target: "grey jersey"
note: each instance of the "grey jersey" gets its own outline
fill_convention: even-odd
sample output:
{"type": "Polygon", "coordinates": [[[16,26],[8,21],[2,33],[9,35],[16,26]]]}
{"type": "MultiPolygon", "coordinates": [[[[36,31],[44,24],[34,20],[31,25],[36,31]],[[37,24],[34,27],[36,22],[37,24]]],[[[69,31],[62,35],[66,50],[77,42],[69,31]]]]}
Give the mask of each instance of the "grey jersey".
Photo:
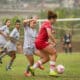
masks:
{"type": "Polygon", "coordinates": [[[29,48],[27,47],[33,48],[34,46],[34,42],[37,34],[36,29],[33,29],[27,26],[25,27],[24,28],[24,44],[23,48],[29,48]]]}
{"type": "Polygon", "coordinates": [[[4,47],[5,48],[7,48],[7,51],[16,51],[17,50],[16,47],[16,43],[19,39],[20,35],[18,30],[16,29],[18,28],[14,28],[11,33],[10,36],[13,40],[14,39],[16,40],[14,42],[10,40],[8,41],[4,47]]]}
{"type": "Polygon", "coordinates": [[[16,29],[18,28],[14,28],[10,35],[11,38],[12,36],[13,40],[14,38],[16,43],[19,39],[20,35],[18,30],[16,29]]]}
{"type": "MultiPolygon", "coordinates": [[[[0,46],[2,47],[6,44],[7,40],[6,36],[5,38],[1,33],[0,35],[0,46]]],[[[5,35],[9,34],[9,28],[5,25],[1,27],[0,26],[0,31],[2,31],[5,35]]]]}

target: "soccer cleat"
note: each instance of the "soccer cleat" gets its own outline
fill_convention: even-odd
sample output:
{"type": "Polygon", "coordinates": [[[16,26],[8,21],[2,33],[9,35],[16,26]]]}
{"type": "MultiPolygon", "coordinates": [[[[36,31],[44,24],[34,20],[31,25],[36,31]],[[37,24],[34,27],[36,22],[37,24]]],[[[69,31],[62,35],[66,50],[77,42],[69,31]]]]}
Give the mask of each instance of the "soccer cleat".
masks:
{"type": "Polygon", "coordinates": [[[26,70],[24,73],[25,77],[30,77],[31,76],[30,72],[26,72],[26,70]]]}
{"type": "Polygon", "coordinates": [[[0,64],[2,64],[2,59],[0,57],[0,64]]]}
{"type": "Polygon", "coordinates": [[[40,65],[39,66],[38,68],[42,70],[44,70],[44,66],[40,65]]]}
{"type": "Polygon", "coordinates": [[[52,76],[57,77],[58,75],[59,74],[55,71],[51,71],[49,74],[49,76],[52,76]]]}
{"type": "Polygon", "coordinates": [[[29,67],[31,68],[29,69],[32,75],[35,76],[34,70],[33,67],[29,67]]]}
{"type": "Polygon", "coordinates": [[[12,69],[11,67],[6,67],[6,71],[8,71],[12,69]]]}

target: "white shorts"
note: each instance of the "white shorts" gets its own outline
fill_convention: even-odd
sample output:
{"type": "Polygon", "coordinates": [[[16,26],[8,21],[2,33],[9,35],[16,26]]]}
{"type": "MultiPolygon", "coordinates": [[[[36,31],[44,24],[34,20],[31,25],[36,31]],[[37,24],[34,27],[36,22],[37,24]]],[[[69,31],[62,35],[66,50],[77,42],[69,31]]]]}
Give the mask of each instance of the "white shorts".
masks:
{"type": "Polygon", "coordinates": [[[0,48],[3,48],[6,44],[8,42],[0,41],[0,48]]]}
{"type": "Polygon", "coordinates": [[[13,51],[17,51],[16,46],[16,44],[15,44],[10,41],[8,42],[7,43],[5,46],[7,48],[7,52],[13,51]]]}
{"type": "Polygon", "coordinates": [[[27,48],[25,48],[23,49],[24,55],[34,55],[36,50],[36,48],[34,46],[33,48],[29,47],[27,48]]]}

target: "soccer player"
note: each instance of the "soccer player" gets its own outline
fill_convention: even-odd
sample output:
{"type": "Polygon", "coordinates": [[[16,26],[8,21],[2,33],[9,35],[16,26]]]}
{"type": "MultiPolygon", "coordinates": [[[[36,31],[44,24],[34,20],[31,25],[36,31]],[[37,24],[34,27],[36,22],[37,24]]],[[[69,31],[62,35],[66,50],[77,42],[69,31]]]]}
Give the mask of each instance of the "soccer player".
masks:
{"type": "MultiPolygon", "coordinates": [[[[35,48],[35,44],[34,42],[36,37],[37,33],[35,28],[36,28],[36,19],[32,19],[28,21],[28,20],[24,20],[23,24],[24,23],[24,46],[23,46],[23,51],[24,51],[24,53],[27,59],[27,58],[29,63],[27,66],[26,70],[24,74],[27,77],[27,76],[31,76],[30,71],[29,69],[31,65],[32,66],[34,64],[34,57],[33,56],[35,54],[40,56],[41,54],[39,53],[39,51],[35,48]],[[40,54],[40,55],[39,54],[40,54]]],[[[39,66],[39,68],[43,69],[43,67],[42,66],[39,66]]],[[[34,74],[33,75],[34,75],[34,74]]]]}
{"type": "Polygon", "coordinates": [[[70,33],[68,32],[67,31],[63,38],[63,46],[65,53],[68,53],[68,50],[69,48],[69,52],[72,53],[72,37],[70,33]]]}
{"type": "Polygon", "coordinates": [[[6,19],[5,24],[4,26],[0,27],[0,48],[3,48],[7,41],[7,39],[9,35],[9,31],[10,23],[10,19],[6,19]]]}
{"type": "Polygon", "coordinates": [[[20,26],[20,20],[16,20],[15,25],[15,27],[11,33],[9,37],[10,39],[6,44],[4,47],[4,51],[6,48],[6,51],[4,55],[3,53],[0,57],[0,60],[2,60],[2,59],[5,55],[6,54],[10,56],[11,58],[10,62],[9,63],[6,68],[6,70],[10,70],[13,63],[16,57],[16,53],[17,49],[16,48],[17,44],[16,44],[18,40],[19,42],[20,32],[19,34],[20,26]]]}
{"type": "Polygon", "coordinates": [[[52,76],[57,76],[57,72],[55,71],[56,59],[57,56],[55,47],[52,45],[56,44],[56,40],[54,36],[54,32],[52,26],[56,21],[57,17],[57,14],[53,13],[55,12],[49,11],[48,14],[48,18],[47,16],[48,20],[43,22],[41,26],[41,28],[39,32],[35,41],[36,48],[39,49],[39,50],[41,53],[42,54],[45,56],[38,61],[31,67],[30,68],[31,73],[33,74],[34,70],[35,69],[39,67],[41,65],[49,61],[50,58],[50,71],[49,75],[52,76]],[[48,42],[49,38],[51,42],[51,43],[48,42]]]}

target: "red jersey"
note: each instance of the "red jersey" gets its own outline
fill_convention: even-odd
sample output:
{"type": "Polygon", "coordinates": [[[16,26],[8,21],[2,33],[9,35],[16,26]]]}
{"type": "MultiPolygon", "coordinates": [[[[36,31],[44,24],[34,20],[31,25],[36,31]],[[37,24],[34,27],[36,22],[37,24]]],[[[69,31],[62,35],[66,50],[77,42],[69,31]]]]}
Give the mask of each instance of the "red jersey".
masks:
{"type": "Polygon", "coordinates": [[[49,37],[48,38],[47,28],[52,29],[52,26],[50,22],[48,21],[47,21],[43,22],[43,23],[37,37],[36,40],[42,41],[46,42],[44,41],[48,41],[49,37]]]}
{"type": "Polygon", "coordinates": [[[46,47],[49,43],[48,42],[49,36],[48,38],[47,28],[51,29],[52,31],[52,26],[50,22],[48,21],[47,21],[43,22],[43,23],[37,37],[35,41],[36,48],[38,49],[42,49],[46,47]]]}

